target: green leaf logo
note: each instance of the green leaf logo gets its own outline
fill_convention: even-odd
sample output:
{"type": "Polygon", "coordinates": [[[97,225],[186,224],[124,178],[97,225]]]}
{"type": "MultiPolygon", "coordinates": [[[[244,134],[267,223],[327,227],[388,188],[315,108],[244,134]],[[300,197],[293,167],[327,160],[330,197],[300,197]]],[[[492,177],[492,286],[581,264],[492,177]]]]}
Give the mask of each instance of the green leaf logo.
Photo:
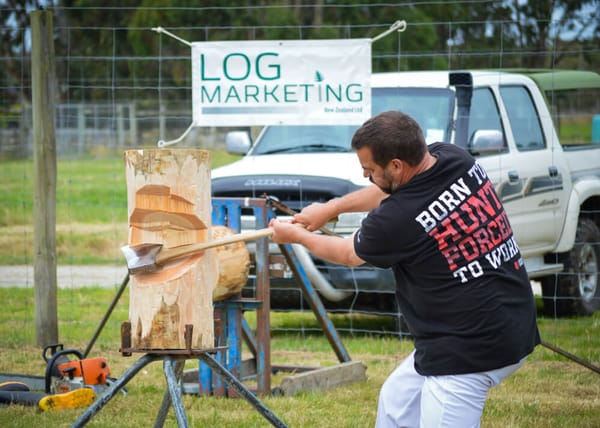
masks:
{"type": "Polygon", "coordinates": [[[323,80],[323,78],[320,72],[318,71],[316,71],[315,74],[315,81],[318,82],[322,82],[323,80]]]}

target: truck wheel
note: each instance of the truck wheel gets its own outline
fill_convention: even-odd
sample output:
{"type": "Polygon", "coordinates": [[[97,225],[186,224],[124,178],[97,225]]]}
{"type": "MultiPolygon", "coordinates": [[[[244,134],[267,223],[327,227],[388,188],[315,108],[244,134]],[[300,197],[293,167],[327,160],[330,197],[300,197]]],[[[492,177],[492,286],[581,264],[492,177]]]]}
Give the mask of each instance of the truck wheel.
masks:
{"type": "Polygon", "coordinates": [[[548,316],[559,316],[590,315],[600,308],[600,231],[597,225],[589,218],[580,218],[576,234],[575,244],[571,252],[559,255],[559,261],[564,264],[564,271],[556,275],[543,278],[541,282],[544,302],[544,314],[548,316]]]}

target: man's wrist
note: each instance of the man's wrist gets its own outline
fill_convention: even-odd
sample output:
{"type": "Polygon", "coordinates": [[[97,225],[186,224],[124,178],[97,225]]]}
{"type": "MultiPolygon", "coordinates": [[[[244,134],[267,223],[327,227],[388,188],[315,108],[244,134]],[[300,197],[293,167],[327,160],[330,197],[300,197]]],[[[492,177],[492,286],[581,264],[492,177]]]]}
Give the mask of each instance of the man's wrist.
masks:
{"type": "Polygon", "coordinates": [[[327,209],[328,218],[331,219],[337,217],[340,213],[342,211],[339,211],[340,206],[340,202],[342,198],[338,197],[339,198],[334,198],[327,201],[325,205],[327,209]]]}

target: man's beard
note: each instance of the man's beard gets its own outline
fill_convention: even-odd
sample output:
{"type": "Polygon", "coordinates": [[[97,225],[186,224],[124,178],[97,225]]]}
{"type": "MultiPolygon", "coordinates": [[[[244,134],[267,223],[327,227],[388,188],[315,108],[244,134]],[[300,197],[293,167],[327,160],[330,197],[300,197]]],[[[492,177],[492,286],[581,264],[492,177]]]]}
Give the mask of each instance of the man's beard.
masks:
{"type": "Polygon", "coordinates": [[[394,190],[392,187],[392,183],[390,183],[388,187],[384,187],[376,183],[372,178],[373,177],[369,177],[369,180],[378,187],[385,193],[389,195],[391,195],[392,194],[394,190]]]}

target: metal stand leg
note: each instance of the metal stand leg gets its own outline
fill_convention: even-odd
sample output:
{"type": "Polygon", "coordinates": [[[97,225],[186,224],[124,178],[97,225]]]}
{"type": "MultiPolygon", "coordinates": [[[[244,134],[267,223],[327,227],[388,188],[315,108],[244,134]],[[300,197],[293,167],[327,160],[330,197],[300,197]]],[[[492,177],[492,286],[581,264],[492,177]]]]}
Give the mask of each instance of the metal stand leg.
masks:
{"type": "Polygon", "coordinates": [[[152,354],[146,354],[138,360],[129,368],[88,408],[75,422],[71,427],[82,427],[112,399],[116,393],[128,383],[143,367],[152,362],[163,358],[163,356],[152,354]]]}
{"type": "Polygon", "coordinates": [[[312,285],[305,271],[294,252],[290,244],[278,245],[282,253],[285,257],[292,272],[302,290],[305,297],[320,324],[323,331],[335,352],[340,362],[347,362],[351,361],[350,355],[345,348],[339,335],[333,323],[329,318],[326,310],[316,290],[312,285]]]}
{"type": "Polygon", "coordinates": [[[180,381],[182,379],[185,360],[181,360],[173,361],[170,356],[166,356],[163,362],[163,366],[168,388],[164,395],[162,403],[155,421],[154,428],[163,428],[169,409],[172,404],[179,427],[188,427],[188,423],[183,406],[182,401],[180,381]]]}
{"type": "Polygon", "coordinates": [[[82,427],[96,414],[144,367],[150,363],[159,360],[163,360],[163,366],[168,389],[165,394],[155,422],[154,428],[159,428],[163,426],[170,407],[173,407],[179,427],[188,428],[189,426],[182,401],[181,382],[185,360],[193,357],[197,357],[206,363],[209,367],[220,375],[230,387],[249,403],[266,419],[275,427],[287,428],[287,425],[283,422],[232,374],[207,352],[199,352],[192,355],[146,354],[139,359],[118,378],[74,423],[71,428],[82,427]]]}
{"type": "Polygon", "coordinates": [[[275,427],[287,428],[287,425],[282,421],[268,408],[230,372],[215,359],[207,353],[204,353],[198,356],[213,370],[223,377],[225,381],[233,390],[247,401],[275,427]]]}

